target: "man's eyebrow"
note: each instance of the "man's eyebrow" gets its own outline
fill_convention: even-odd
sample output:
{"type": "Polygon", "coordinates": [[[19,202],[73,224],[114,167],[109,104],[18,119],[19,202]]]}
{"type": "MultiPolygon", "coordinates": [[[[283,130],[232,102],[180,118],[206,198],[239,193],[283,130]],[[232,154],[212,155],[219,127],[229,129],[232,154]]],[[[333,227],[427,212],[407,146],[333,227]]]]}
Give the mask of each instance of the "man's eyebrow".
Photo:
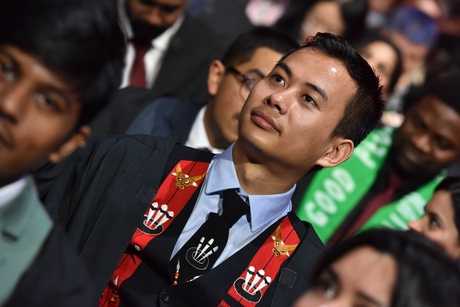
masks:
{"type": "MultiPolygon", "coordinates": [[[[55,93],[55,94],[60,96],[64,100],[67,107],[71,104],[71,99],[68,92],[60,88],[50,85],[46,85],[43,89],[47,91],[55,93]]],[[[0,47],[0,55],[6,56],[12,63],[13,69],[20,71],[21,68],[19,63],[16,59],[9,51],[4,49],[5,48],[0,47]]]]}
{"type": "Polygon", "coordinates": [[[261,78],[261,79],[265,77],[266,75],[262,73],[259,69],[255,68],[250,70],[249,69],[248,73],[251,73],[256,75],[261,78]]]}
{"type": "MultiPolygon", "coordinates": [[[[326,101],[328,100],[328,95],[327,97],[325,90],[320,87],[312,83],[308,82],[306,82],[305,85],[315,91],[326,101]]],[[[275,67],[275,68],[278,67],[284,70],[288,76],[289,77],[293,76],[292,75],[292,71],[288,65],[286,63],[282,62],[278,62],[275,67]]]]}
{"type": "Polygon", "coordinates": [[[69,107],[71,104],[71,98],[68,92],[60,88],[53,86],[46,86],[45,89],[46,90],[51,92],[61,97],[66,105],[66,107],[69,107]]]}
{"type": "Polygon", "coordinates": [[[284,70],[289,77],[293,76],[292,75],[292,71],[289,66],[285,63],[281,61],[279,62],[275,65],[275,68],[278,67],[284,70]]]}
{"type": "MultiPolygon", "coordinates": [[[[376,299],[365,293],[358,291],[357,294],[360,298],[376,306],[377,307],[388,307],[388,305],[379,301],[376,299]]],[[[331,267],[329,267],[324,270],[323,274],[326,273],[338,286],[340,282],[339,274],[331,267]]]]}
{"type": "Polygon", "coordinates": [[[305,85],[310,88],[317,92],[326,102],[328,100],[328,96],[326,94],[324,90],[316,85],[309,82],[306,82],[305,85]]]}
{"type": "Polygon", "coordinates": [[[358,292],[357,295],[362,299],[376,306],[377,307],[388,307],[390,306],[384,303],[383,303],[367,294],[362,292],[358,292]]]}
{"type": "Polygon", "coordinates": [[[6,56],[11,63],[12,68],[16,70],[18,69],[19,65],[16,59],[11,53],[4,49],[5,48],[0,47],[0,55],[6,56]]]}

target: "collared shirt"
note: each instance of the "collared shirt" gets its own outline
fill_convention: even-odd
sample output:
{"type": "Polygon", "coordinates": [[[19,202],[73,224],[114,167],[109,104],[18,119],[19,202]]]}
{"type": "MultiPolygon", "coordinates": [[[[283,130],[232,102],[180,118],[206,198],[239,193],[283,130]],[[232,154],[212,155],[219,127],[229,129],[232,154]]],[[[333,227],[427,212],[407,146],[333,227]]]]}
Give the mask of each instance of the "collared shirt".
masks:
{"type": "Polygon", "coordinates": [[[12,183],[0,188],[0,207],[1,207],[9,203],[22,192],[27,182],[26,176],[12,183]]]}
{"type": "Polygon", "coordinates": [[[209,213],[212,212],[221,214],[222,208],[221,191],[228,189],[237,189],[238,193],[247,201],[250,207],[250,213],[240,218],[229,231],[229,239],[222,253],[214,265],[216,266],[235,253],[249,242],[254,239],[277,220],[283,217],[292,210],[291,198],[296,186],[294,186],[286,193],[267,195],[249,195],[241,189],[233,163],[232,152],[234,144],[233,144],[221,154],[214,157],[210,164],[209,168],[195,206],[190,217],[173,250],[172,258],[177,252],[198,229],[206,220],[209,213]]]}
{"type": "MultiPolygon", "coordinates": [[[[159,36],[151,41],[152,47],[145,55],[144,59],[146,78],[146,87],[151,88],[158,74],[165,54],[172,39],[180,28],[184,19],[184,14],[177,19],[175,23],[159,36]]],[[[130,76],[135,57],[135,52],[132,44],[128,42],[128,45],[125,60],[125,65],[121,87],[125,87],[129,85],[130,76]]],[[[133,35],[129,20],[126,14],[124,7],[120,8],[120,18],[126,30],[126,34],[130,40],[133,35]]]]}
{"type": "Polygon", "coordinates": [[[0,198],[1,202],[0,211],[0,232],[4,235],[0,235],[0,306],[4,303],[12,292],[23,275],[40,251],[42,246],[50,232],[53,224],[45,209],[41,205],[33,180],[31,176],[30,175],[0,189],[0,198]]]}
{"type": "Polygon", "coordinates": [[[219,154],[224,151],[221,149],[215,148],[211,145],[207,134],[205,129],[204,120],[204,115],[207,107],[205,104],[196,117],[189,134],[185,145],[193,148],[200,149],[207,149],[215,154],[219,154]]]}

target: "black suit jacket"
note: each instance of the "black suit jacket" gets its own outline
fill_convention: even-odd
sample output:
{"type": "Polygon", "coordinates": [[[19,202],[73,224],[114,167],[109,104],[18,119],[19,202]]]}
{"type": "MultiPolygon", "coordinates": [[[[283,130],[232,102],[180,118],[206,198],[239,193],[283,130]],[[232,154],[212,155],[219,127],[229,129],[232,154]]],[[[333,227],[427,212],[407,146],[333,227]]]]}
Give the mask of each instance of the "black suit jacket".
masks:
{"type": "Polygon", "coordinates": [[[92,121],[91,126],[94,136],[100,136],[110,134],[120,134],[124,133],[138,113],[150,102],[161,96],[169,96],[189,101],[199,104],[210,99],[206,86],[209,67],[213,60],[220,59],[223,54],[223,48],[211,30],[193,17],[186,15],[182,24],[178,31],[171,41],[164,58],[159,72],[152,89],[148,89],[129,87],[118,91],[105,109],[92,121]]]}
{"type": "MultiPolygon", "coordinates": [[[[48,188],[41,190],[44,202],[52,217],[58,220],[62,223],[97,283],[96,289],[101,293],[105,287],[128,244],[137,226],[143,219],[143,215],[168,172],[182,159],[209,162],[213,155],[207,152],[176,145],[177,138],[158,138],[141,135],[132,136],[109,137],[94,140],[83,149],[78,151],[65,162],[60,165],[61,170],[54,181],[56,174],[44,167],[36,176],[38,184],[48,188]]],[[[298,249],[285,265],[273,287],[272,306],[278,306],[275,301],[289,306],[308,286],[308,276],[313,263],[323,250],[323,245],[310,225],[299,220],[296,223],[304,235],[298,249]]],[[[212,284],[206,284],[212,292],[212,284]]]]}
{"type": "Polygon", "coordinates": [[[198,105],[190,103],[190,102],[168,97],[160,97],[148,105],[135,119],[126,132],[128,134],[145,134],[157,136],[172,137],[177,137],[184,143],[186,142],[194,122],[202,107],[198,105]]]}
{"type": "Polygon", "coordinates": [[[21,279],[10,297],[3,307],[34,306],[78,307],[83,306],[97,306],[98,294],[95,290],[92,282],[81,261],[70,246],[66,241],[65,235],[59,227],[54,227],[51,232],[36,259],[21,279]]]}

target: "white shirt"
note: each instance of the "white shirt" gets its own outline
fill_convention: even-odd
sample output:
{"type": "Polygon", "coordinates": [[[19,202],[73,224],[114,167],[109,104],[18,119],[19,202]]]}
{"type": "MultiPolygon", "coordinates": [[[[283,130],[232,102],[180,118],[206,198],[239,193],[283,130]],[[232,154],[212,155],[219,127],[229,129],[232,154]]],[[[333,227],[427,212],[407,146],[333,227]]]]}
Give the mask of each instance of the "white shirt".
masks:
{"type": "Polygon", "coordinates": [[[26,176],[12,183],[0,188],[0,207],[4,206],[5,205],[20,194],[24,188],[27,182],[26,176]]]}
{"type": "MultiPolygon", "coordinates": [[[[152,48],[148,50],[144,57],[144,61],[146,76],[146,87],[151,88],[158,74],[165,54],[172,39],[180,28],[184,19],[184,15],[181,15],[176,21],[175,23],[159,36],[152,40],[152,48]]],[[[125,87],[129,85],[130,74],[135,58],[135,51],[133,45],[128,41],[127,50],[125,60],[125,65],[121,87],[125,87]]],[[[129,21],[123,6],[120,9],[120,18],[125,28],[126,32],[128,38],[132,38],[133,34],[129,21]]]]}
{"type": "Polygon", "coordinates": [[[204,120],[204,116],[207,106],[205,105],[199,112],[195,119],[190,131],[187,141],[185,143],[186,146],[198,149],[207,149],[215,154],[219,154],[223,152],[223,149],[215,148],[211,145],[207,134],[205,129],[204,120]]]}

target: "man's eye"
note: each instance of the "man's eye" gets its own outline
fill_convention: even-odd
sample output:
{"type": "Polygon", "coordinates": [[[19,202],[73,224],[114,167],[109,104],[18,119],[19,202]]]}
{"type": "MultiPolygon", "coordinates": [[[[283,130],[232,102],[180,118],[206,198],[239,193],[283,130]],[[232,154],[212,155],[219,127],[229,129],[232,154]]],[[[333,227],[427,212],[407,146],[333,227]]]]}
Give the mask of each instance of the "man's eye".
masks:
{"type": "Polygon", "coordinates": [[[434,216],[429,215],[428,217],[429,227],[432,228],[439,228],[439,224],[437,220],[434,216]]]}
{"type": "Polygon", "coordinates": [[[1,75],[3,79],[8,81],[14,78],[14,73],[13,68],[9,65],[5,63],[0,62],[0,69],[1,75]]]}
{"type": "Polygon", "coordinates": [[[303,95],[303,98],[307,103],[312,105],[316,107],[317,107],[316,101],[309,95],[305,95],[304,97],[303,95]]]}
{"type": "Polygon", "coordinates": [[[61,111],[62,109],[62,103],[50,96],[42,93],[39,93],[35,95],[37,101],[40,107],[46,110],[55,111],[61,111]]]}
{"type": "Polygon", "coordinates": [[[328,279],[323,278],[318,281],[314,287],[316,291],[322,293],[325,297],[330,298],[334,298],[337,294],[337,288],[334,282],[333,281],[328,279]]]}
{"type": "Polygon", "coordinates": [[[281,84],[283,87],[285,82],[283,78],[283,77],[278,74],[274,74],[273,76],[272,74],[272,79],[277,83],[281,84]]]}

